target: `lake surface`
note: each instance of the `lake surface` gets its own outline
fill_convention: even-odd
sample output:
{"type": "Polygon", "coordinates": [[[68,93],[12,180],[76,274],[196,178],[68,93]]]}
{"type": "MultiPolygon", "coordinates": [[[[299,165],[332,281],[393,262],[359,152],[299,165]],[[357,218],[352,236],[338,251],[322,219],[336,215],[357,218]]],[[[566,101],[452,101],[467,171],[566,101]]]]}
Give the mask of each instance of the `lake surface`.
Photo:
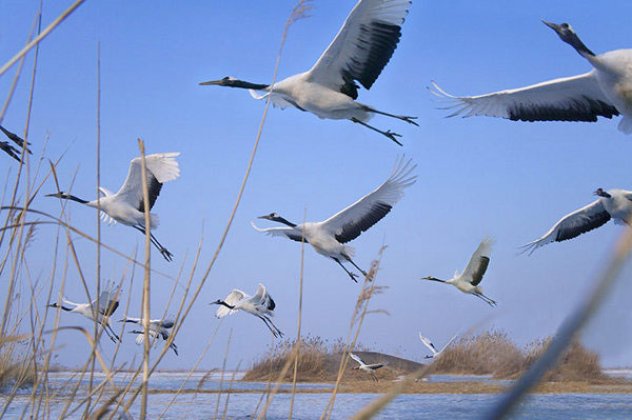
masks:
{"type": "MultiPolygon", "coordinates": [[[[218,413],[220,418],[226,409],[227,418],[252,418],[258,407],[262,407],[265,401],[264,393],[269,384],[250,382],[231,382],[229,374],[223,381],[218,373],[213,375],[177,373],[157,373],[151,378],[150,389],[165,392],[150,395],[148,418],[182,419],[213,418],[218,413]],[[230,388],[253,392],[227,394],[191,392],[197,389],[205,392],[230,388]],[[189,391],[174,398],[173,390],[181,388],[189,391]]],[[[514,417],[520,419],[544,418],[550,419],[632,419],[632,396],[628,394],[608,394],[602,395],[580,394],[542,394],[528,397],[514,417]]],[[[498,400],[498,396],[491,394],[408,394],[399,396],[380,414],[379,418],[445,419],[474,419],[484,417],[498,400]]],[[[47,408],[43,407],[39,417],[58,418],[68,400],[69,391],[80,381],[75,372],[50,373],[49,392],[55,395],[49,399],[47,408]]],[[[325,408],[330,397],[329,393],[296,394],[294,406],[294,419],[317,419],[325,408]]],[[[380,394],[338,394],[332,418],[341,419],[348,418],[375,399],[380,394]]],[[[7,411],[7,418],[16,418],[30,414],[30,389],[20,390],[7,411]]],[[[277,394],[269,407],[267,419],[284,419],[288,418],[291,394],[277,394]]],[[[487,377],[438,375],[430,377],[431,382],[440,382],[466,380],[494,381],[487,377]]],[[[329,389],[332,385],[324,384],[299,384],[298,389],[329,389]]],[[[118,374],[114,381],[117,386],[128,384],[131,374],[118,374]]],[[[83,379],[76,401],[80,401],[86,395],[87,379],[83,379]]],[[[136,419],[140,410],[138,399],[129,413],[136,419]]],[[[79,418],[82,413],[79,409],[69,418],[79,418]]],[[[3,406],[7,400],[6,396],[0,396],[0,402],[3,406]]],[[[104,375],[96,374],[97,383],[103,379],[104,375]]],[[[286,390],[291,385],[283,385],[286,390]]]]}

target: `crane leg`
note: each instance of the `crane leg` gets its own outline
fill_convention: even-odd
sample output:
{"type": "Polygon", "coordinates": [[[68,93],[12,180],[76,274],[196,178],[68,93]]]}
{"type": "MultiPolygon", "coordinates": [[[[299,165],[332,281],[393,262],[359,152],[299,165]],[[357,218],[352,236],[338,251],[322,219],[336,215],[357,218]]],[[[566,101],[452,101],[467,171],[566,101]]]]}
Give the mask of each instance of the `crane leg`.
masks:
{"type": "Polygon", "coordinates": [[[264,317],[268,322],[274,329],[277,333],[279,338],[280,337],[283,337],[284,334],[278,328],[269,317],[265,316],[264,317]]]}
{"type": "Polygon", "coordinates": [[[353,281],[357,283],[357,275],[349,271],[340,261],[340,260],[334,257],[330,257],[339,264],[345,271],[350,277],[353,281]]]}
{"type": "MultiPolygon", "coordinates": [[[[150,239],[152,244],[158,249],[161,254],[167,261],[171,262],[173,259],[173,254],[172,254],[164,247],[160,244],[160,243],[150,231],[150,239]]],[[[133,227],[139,231],[144,235],[146,235],[146,231],[144,227],[139,225],[134,225],[133,227]]]]}
{"type": "Polygon", "coordinates": [[[388,138],[402,147],[402,143],[397,140],[396,137],[401,137],[401,135],[397,133],[390,131],[392,130],[383,131],[364,122],[352,116],[351,120],[352,122],[360,124],[387,137],[388,138]]]}
{"type": "Polygon", "coordinates": [[[405,116],[393,114],[382,111],[366,106],[363,107],[367,111],[378,114],[401,120],[413,125],[418,126],[420,125],[415,121],[418,117],[409,116],[405,116]]]}
{"type": "Polygon", "coordinates": [[[366,272],[357,265],[350,257],[346,257],[347,261],[348,261],[357,269],[366,277],[367,277],[367,272],[366,272]]]}
{"type": "Polygon", "coordinates": [[[492,299],[488,297],[481,293],[477,293],[474,295],[478,297],[481,299],[491,306],[493,307],[496,306],[496,302],[492,299]]]}
{"type": "Polygon", "coordinates": [[[269,324],[267,319],[265,317],[258,315],[257,315],[264,323],[268,328],[271,332],[275,338],[277,338],[279,337],[277,331],[269,324]]]}

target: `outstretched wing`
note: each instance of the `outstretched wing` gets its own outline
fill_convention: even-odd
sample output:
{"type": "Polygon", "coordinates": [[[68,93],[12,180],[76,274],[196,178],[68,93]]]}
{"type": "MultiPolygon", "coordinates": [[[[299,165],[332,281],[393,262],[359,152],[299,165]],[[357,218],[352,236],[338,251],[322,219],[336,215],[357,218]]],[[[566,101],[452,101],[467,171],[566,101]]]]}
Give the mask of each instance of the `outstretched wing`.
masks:
{"type": "MultiPolygon", "coordinates": [[[[176,179],[180,174],[179,166],[176,157],[180,155],[179,151],[178,152],[162,153],[148,155],[145,157],[147,172],[146,174],[147,178],[149,202],[149,208],[151,209],[160,193],[163,183],[176,179]]],[[[128,175],[126,179],[116,195],[140,211],[144,212],[143,192],[141,183],[142,179],[142,159],[138,157],[131,160],[128,175]]]]}
{"type": "Polygon", "coordinates": [[[269,311],[273,311],[275,309],[276,305],[274,301],[270,295],[267,291],[266,287],[261,283],[259,283],[257,290],[254,296],[257,301],[265,308],[269,311]]]}
{"type": "Polygon", "coordinates": [[[470,283],[476,286],[481,282],[490,262],[491,246],[493,242],[490,238],[482,240],[474,253],[471,257],[469,262],[464,271],[463,276],[471,279],[470,283]]]}
{"type": "MultiPolygon", "coordinates": [[[[233,289],[226,297],[224,300],[227,304],[231,306],[235,306],[238,302],[249,297],[246,293],[238,289],[233,289]]],[[[222,318],[228,315],[231,315],[238,311],[235,309],[231,309],[220,304],[216,312],[216,318],[222,318]]]]}
{"type": "Polygon", "coordinates": [[[110,316],[115,312],[119,305],[119,300],[118,296],[120,291],[120,288],[116,286],[113,282],[109,282],[104,288],[101,292],[98,299],[94,299],[91,303],[92,307],[98,306],[98,311],[101,315],[110,316]]]}
{"type": "Polygon", "coordinates": [[[595,201],[565,216],[561,219],[548,231],[541,237],[523,246],[523,252],[529,252],[531,255],[535,249],[552,242],[558,242],[574,238],[582,234],[599,227],[608,222],[612,218],[603,205],[601,199],[595,201]]]}
{"type": "Polygon", "coordinates": [[[303,238],[301,232],[297,229],[289,226],[285,227],[260,228],[253,223],[255,222],[251,222],[251,225],[256,231],[265,233],[271,236],[280,236],[285,237],[294,241],[302,242],[303,238]]]}
{"type": "Polygon", "coordinates": [[[395,50],[401,35],[401,27],[407,14],[411,2],[407,0],[360,0],[353,9],[334,39],[308,73],[310,80],[314,82],[337,90],[355,100],[358,96],[356,80],[367,89],[371,87],[389,61],[395,50]]]}
{"type": "Polygon", "coordinates": [[[431,92],[440,97],[447,98],[449,104],[443,109],[454,110],[448,117],[457,116],[469,117],[474,116],[486,116],[499,117],[517,121],[583,121],[592,122],[597,121],[598,116],[610,118],[620,113],[603,94],[599,87],[593,71],[585,74],[548,81],[516,89],[505,90],[478,96],[459,97],[450,95],[433,82],[433,88],[431,92]]]}
{"type": "Polygon", "coordinates": [[[328,219],[320,223],[325,229],[334,234],[338,242],[345,243],[357,238],[361,233],[367,230],[388,214],[392,208],[403,196],[404,189],[415,183],[417,177],[411,174],[416,167],[411,160],[406,160],[402,158],[397,161],[394,169],[390,177],[374,191],[366,195],[354,203],[328,219]]]}
{"type": "Polygon", "coordinates": [[[353,353],[349,353],[349,355],[350,357],[361,365],[366,365],[366,364],[360,357],[353,353]]]}
{"type": "Polygon", "coordinates": [[[434,355],[438,353],[437,349],[431,341],[431,340],[426,337],[424,337],[420,332],[419,334],[419,338],[420,340],[433,354],[434,355]]]}

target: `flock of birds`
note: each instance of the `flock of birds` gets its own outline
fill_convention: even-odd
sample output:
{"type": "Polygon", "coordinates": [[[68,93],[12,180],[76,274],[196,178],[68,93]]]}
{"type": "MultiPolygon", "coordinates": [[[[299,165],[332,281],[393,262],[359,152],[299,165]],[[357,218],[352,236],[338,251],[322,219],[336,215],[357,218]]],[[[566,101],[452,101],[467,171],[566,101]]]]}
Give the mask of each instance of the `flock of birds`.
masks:
{"type": "MultiPolygon", "coordinates": [[[[359,0],[332,42],[309,70],[272,84],[253,83],[230,77],[199,83],[205,85],[248,89],[253,98],[270,100],[274,106],[282,108],[292,107],[323,119],[348,120],[381,134],[399,145],[401,135],[390,130],[383,130],[367,123],[375,115],[390,117],[416,126],[415,117],[385,112],[357,101],[360,85],[369,90],[393,55],[401,36],[402,26],[411,4],[410,0],[359,0]]],[[[450,116],[490,116],[522,121],[596,121],[598,117],[622,116],[618,129],[627,134],[632,134],[632,50],[618,50],[596,55],[582,42],[570,25],[543,22],[593,66],[590,72],[540,83],[522,88],[506,90],[478,96],[451,96],[433,82],[431,91],[446,100],[453,112],[450,116]]],[[[336,262],[353,281],[368,274],[353,261],[354,249],[347,244],[384,218],[416,180],[415,163],[401,157],[385,182],[349,206],[323,221],[296,224],[275,213],[258,217],[283,226],[262,228],[252,223],[253,228],[260,232],[310,244],[316,252],[336,262]],[[359,274],[348,268],[349,263],[359,274]]],[[[100,210],[106,220],[130,226],[142,233],[158,227],[158,217],[151,212],[149,227],[145,221],[145,212],[152,209],[164,183],[178,178],[180,173],[176,153],[160,153],[145,156],[149,204],[143,201],[141,157],[132,160],[126,180],[115,194],[102,187],[98,199],[88,201],[61,191],[48,196],[77,202],[100,210]]],[[[594,192],[598,197],[595,201],[563,217],[541,237],[525,245],[524,250],[530,253],[548,243],[571,239],[600,226],[612,219],[617,223],[628,223],[632,210],[632,191],[599,188],[594,192]]],[[[241,310],[259,318],[276,338],[283,335],[272,321],[276,303],[261,283],[253,297],[235,288],[226,297],[211,303],[219,306],[215,316],[222,318],[241,310]]],[[[483,294],[480,284],[490,262],[492,240],[483,239],[463,272],[445,281],[430,275],[422,279],[452,285],[462,292],[476,296],[491,306],[497,302],[483,294]]],[[[65,299],[50,306],[81,314],[99,323],[113,341],[119,340],[108,321],[118,306],[118,291],[111,287],[101,292],[97,300],[82,304],[73,303],[65,299]]],[[[0,149],[21,162],[23,152],[30,152],[25,141],[0,126],[2,131],[18,148],[6,141],[0,143],[0,149]]],[[[168,338],[174,321],[157,319],[149,322],[149,336],[155,341],[168,338]]],[[[382,364],[367,364],[354,354],[350,354],[361,370],[369,372],[376,381],[375,372],[382,364]]],[[[151,242],[168,262],[175,257],[151,234],[151,242]]],[[[436,358],[440,353],[428,339],[420,334],[420,338],[436,358]]],[[[143,325],[142,319],[126,317],[120,321],[143,325]]],[[[143,341],[142,331],[134,330],[138,343],[143,341]]],[[[177,355],[177,347],[173,342],[170,346],[177,355]]]]}

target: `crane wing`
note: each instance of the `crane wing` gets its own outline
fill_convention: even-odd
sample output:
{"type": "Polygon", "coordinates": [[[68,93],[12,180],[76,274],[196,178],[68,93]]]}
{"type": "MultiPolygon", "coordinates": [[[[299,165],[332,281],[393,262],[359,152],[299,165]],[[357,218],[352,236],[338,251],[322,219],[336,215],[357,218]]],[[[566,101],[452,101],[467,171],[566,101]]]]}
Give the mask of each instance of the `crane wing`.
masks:
{"type": "Polygon", "coordinates": [[[251,225],[256,231],[265,233],[271,236],[281,236],[285,237],[294,241],[303,242],[303,237],[300,231],[297,229],[289,226],[285,227],[258,228],[253,221],[251,225]]]}
{"type": "MultiPolygon", "coordinates": [[[[235,306],[239,302],[244,299],[251,297],[244,292],[238,289],[233,289],[226,297],[224,300],[227,304],[231,306],[235,306]]],[[[232,315],[233,313],[237,312],[237,309],[231,309],[220,304],[216,312],[216,318],[222,318],[228,315],[232,315]]]]}
{"type": "Polygon", "coordinates": [[[471,284],[476,286],[481,282],[490,262],[491,248],[493,241],[488,238],[482,240],[473,255],[472,255],[468,264],[464,271],[463,276],[468,278],[471,284]]]}
{"type": "Polygon", "coordinates": [[[407,0],[360,0],[353,9],[334,39],[308,73],[309,80],[336,90],[354,99],[358,96],[356,80],[367,89],[371,87],[389,61],[397,46],[401,35],[401,27],[407,14],[411,2],[407,0]]]}
{"type": "Polygon", "coordinates": [[[419,334],[419,338],[422,343],[434,354],[432,355],[436,355],[438,352],[431,340],[426,337],[424,337],[420,332],[419,334]]]}
{"type": "Polygon", "coordinates": [[[321,223],[324,228],[335,235],[337,242],[346,243],[356,238],[363,232],[367,230],[388,214],[396,203],[402,198],[404,189],[412,185],[416,180],[416,176],[411,174],[416,167],[411,160],[406,161],[402,158],[398,160],[390,177],[374,191],[366,195],[351,205],[321,223]]]}
{"type": "Polygon", "coordinates": [[[113,284],[115,283],[108,283],[101,292],[98,299],[94,299],[91,303],[92,307],[98,306],[98,312],[103,315],[107,316],[111,316],[115,312],[119,305],[119,300],[118,296],[120,289],[113,284]]]}
{"type": "MultiPolygon", "coordinates": [[[[151,209],[160,193],[163,183],[176,179],[180,174],[179,166],[176,157],[180,155],[179,151],[178,152],[162,153],[148,155],[145,157],[147,172],[149,207],[151,209]]],[[[141,183],[142,177],[141,158],[138,157],[131,160],[128,175],[126,179],[116,195],[140,211],[144,212],[143,192],[141,183]]]]}
{"type": "Polygon", "coordinates": [[[581,121],[596,122],[598,116],[610,118],[620,113],[604,95],[599,87],[593,71],[580,75],[552,80],[516,89],[505,90],[479,96],[459,97],[450,95],[433,82],[432,94],[449,99],[449,105],[444,108],[454,110],[448,117],[457,116],[469,117],[474,116],[486,116],[499,117],[517,121],[581,121]]]}
{"type": "Polygon", "coordinates": [[[548,231],[541,237],[523,246],[523,252],[529,252],[529,256],[538,248],[552,242],[558,242],[574,238],[582,234],[599,227],[608,222],[611,218],[610,214],[606,211],[600,198],[591,203],[563,217],[548,231]]]}
{"type": "Polygon", "coordinates": [[[254,296],[258,302],[266,308],[267,310],[272,311],[275,309],[276,305],[274,301],[270,295],[267,291],[265,286],[263,284],[259,283],[257,290],[254,296]]]}
{"type": "Polygon", "coordinates": [[[458,337],[458,333],[457,333],[444,345],[440,352],[442,352],[451,345],[454,340],[458,337]]]}
{"type": "Polygon", "coordinates": [[[350,357],[361,365],[366,365],[366,364],[360,357],[353,353],[349,353],[349,355],[350,357]]]}

